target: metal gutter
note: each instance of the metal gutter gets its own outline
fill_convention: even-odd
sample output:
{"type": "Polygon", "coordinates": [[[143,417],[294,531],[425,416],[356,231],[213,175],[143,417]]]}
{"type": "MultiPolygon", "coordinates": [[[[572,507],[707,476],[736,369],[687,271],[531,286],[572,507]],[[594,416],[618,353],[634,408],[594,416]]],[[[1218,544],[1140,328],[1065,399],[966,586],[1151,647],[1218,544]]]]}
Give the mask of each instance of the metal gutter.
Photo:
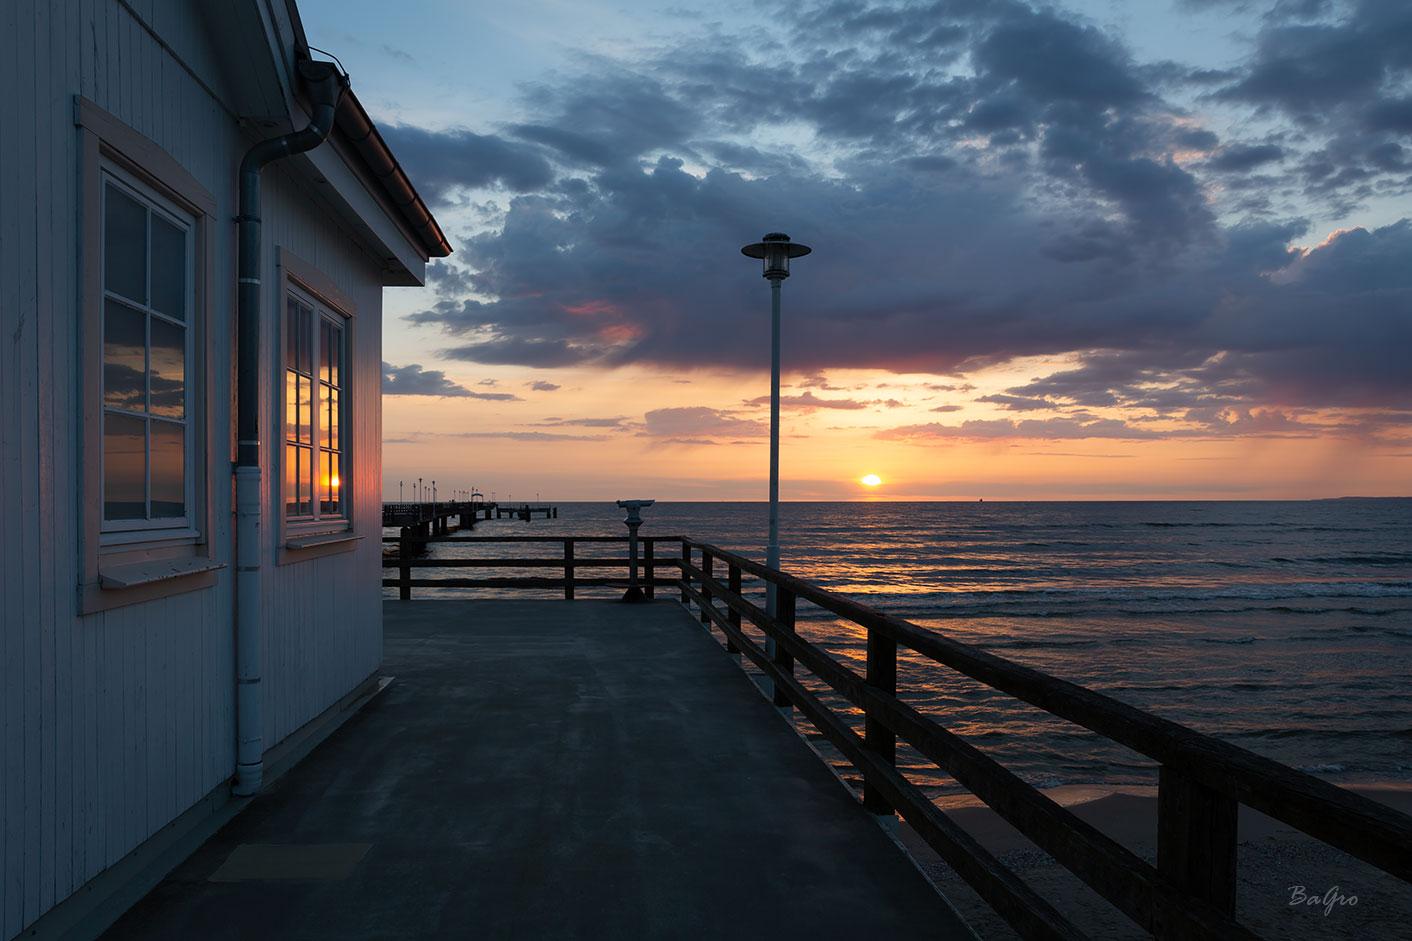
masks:
{"type": "Polygon", "coordinates": [[[234,471],[236,496],[236,644],[237,758],[235,796],[244,797],[258,793],[262,786],[263,752],[261,693],[260,609],[261,605],[260,560],[261,479],[259,429],[260,376],[261,216],[261,172],[268,163],[315,148],[324,142],[332,130],[339,101],[347,91],[347,79],[330,63],[301,59],[296,70],[314,107],[311,121],[303,130],[257,142],[248,150],[240,164],[239,180],[237,320],[237,463],[234,471]]]}

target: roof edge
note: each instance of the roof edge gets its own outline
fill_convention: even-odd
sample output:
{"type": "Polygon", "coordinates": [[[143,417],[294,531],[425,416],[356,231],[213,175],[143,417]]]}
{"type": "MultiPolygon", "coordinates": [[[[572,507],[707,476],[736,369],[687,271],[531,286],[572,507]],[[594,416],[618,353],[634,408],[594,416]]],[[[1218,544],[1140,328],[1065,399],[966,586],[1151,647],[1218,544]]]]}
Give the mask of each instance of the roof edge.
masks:
{"type": "MultiPolygon", "coordinates": [[[[446,236],[384,140],[351,87],[344,95],[335,116],[335,127],[349,143],[360,160],[412,233],[429,259],[449,256],[453,250],[446,236]]],[[[294,35],[296,58],[300,56],[312,58],[303,25],[295,0],[283,0],[294,35]]]]}
{"type": "Polygon", "coordinates": [[[429,258],[448,256],[453,250],[443,231],[394,156],[354,92],[350,89],[344,96],[336,114],[335,125],[357,154],[369,172],[419,241],[429,258]]]}

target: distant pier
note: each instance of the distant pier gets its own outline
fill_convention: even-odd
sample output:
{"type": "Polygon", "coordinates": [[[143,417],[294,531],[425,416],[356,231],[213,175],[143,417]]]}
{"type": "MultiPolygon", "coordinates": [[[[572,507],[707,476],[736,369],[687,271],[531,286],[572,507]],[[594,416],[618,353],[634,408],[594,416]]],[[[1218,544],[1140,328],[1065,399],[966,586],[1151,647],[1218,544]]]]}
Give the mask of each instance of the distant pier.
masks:
{"type": "Polygon", "coordinates": [[[558,519],[557,506],[521,504],[504,504],[478,501],[463,501],[407,503],[386,503],[382,505],[383,527],[395,526],[413,530],[412,534],[420,536],[447,535],[451,530],[473,526],[476,521],[511,518],[528,521],[538,515],[546,519],[558,519]]]}

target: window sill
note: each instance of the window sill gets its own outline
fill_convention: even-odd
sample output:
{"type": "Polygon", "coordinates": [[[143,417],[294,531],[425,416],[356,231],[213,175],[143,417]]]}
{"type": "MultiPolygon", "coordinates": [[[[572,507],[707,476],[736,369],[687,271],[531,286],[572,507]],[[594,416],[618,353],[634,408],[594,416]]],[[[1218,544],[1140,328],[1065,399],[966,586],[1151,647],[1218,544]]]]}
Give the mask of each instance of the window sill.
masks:
{"type": "Polygon", "coordinates": [[[277,564],[282,565],[353,551],[364,537],[350,530],[304,535],[291,535],[279,549],[277,564]]]}
{"type": "Polygon", "coordinates": [[[101,566],[96,582],[79,585],[79,614],[88,614],[151,601],[214,586],[217,582],[218,572],[228,566],[204,556],[189,556],[124,564],[101,566]]]}
{"type": "Polygon", "coordinates": [[[349,531],[303,536],[292,537],[287,540],[285,549],[297,550],[332,544],[358,541],[364,537],[349,531]]]}
{"type": "Polygon", "coordinates": [[[217,562],[205,557],[171,559],[143,562],[100,569],[99,584],[103,590],[128,589],[215,571],[226,567],[225,563],[217,562]]]}

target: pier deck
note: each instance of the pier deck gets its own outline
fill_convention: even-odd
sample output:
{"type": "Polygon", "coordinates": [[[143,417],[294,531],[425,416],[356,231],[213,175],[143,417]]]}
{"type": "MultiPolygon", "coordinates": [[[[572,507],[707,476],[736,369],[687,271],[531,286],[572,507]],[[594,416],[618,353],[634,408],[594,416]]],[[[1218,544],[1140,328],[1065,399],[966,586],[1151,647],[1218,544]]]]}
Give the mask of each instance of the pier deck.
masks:
{"type": "Polygon", "coordinates": [[[108,937],[301,937],[656,938],[969,938],[967,929],[869,815],[775,713],[732,659],[673,601],[628,606],[606,601],[435,601],[387,602],[384,672],[397,680],[180,867],[110,930],[108,937]]]}

